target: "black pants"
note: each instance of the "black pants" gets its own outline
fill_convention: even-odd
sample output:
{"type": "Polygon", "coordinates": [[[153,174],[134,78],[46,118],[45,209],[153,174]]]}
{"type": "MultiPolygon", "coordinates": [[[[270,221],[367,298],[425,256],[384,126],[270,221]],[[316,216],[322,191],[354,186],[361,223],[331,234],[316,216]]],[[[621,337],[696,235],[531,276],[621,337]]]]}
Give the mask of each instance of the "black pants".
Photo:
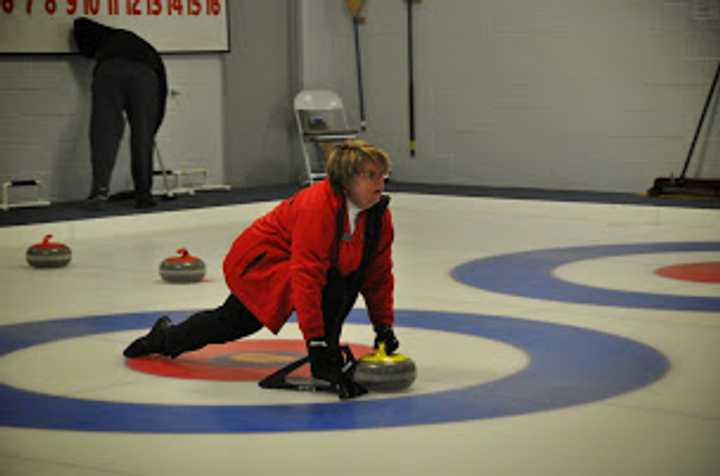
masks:
{"type": "Polygon", "coordinates": [[[92,88],[92,108],[90,129],[91,161],[93,176],[93,191],[108,190],[119,146],[125,127],[125,114],[130,127],[131,169],[136,195],[140,197],[150,197],[153,174],[153,154],[154,140],[159,118],[160,88],[158,76],[149,68],[139,63],[121,59],[110,59],[98,65],[95,71],[92,88]]]}
{"type": "Polygon", "coordinates": [[[232,293],[221,306],[213,310],[199,312],[191,316],[180,324],[171,326],[166,332],[166,344],[165,355],[176,357],[182,353],[201,348],[208,344],[217,344],[227,342],[251,335],[260,330],[263,326],[257,319],[232,293]]]}

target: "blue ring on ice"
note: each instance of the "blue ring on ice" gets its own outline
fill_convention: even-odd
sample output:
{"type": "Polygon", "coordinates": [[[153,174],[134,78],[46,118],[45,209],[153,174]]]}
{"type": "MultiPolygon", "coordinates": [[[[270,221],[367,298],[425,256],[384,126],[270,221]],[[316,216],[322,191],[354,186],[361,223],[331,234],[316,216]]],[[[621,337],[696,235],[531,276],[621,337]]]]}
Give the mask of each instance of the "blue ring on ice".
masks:
{"type": "MultiPolygon", "coordinates": [[[[529,358],[528,365],[515,373],[500,376],[495,380],[450,390],[416,395],[411,393],[391,394],[388,398],[297,404],[262,405],[189,405],[133,403],[118,401],[103,401],[48,394],[0,384],[0,426],[42,429],[111,432],[160,433],[230,433],[318,431],[407,426],[468,421],[552,410],[602,400],[649,385],[665,375],[670,366],[666,357],[647,345],[621,337],[577,327],[507,317],[418,310],[397,310],[396,317],[400,339],[404,327],[474,336],[501,342],[524,352],[529,358]]],[[[156,311],[126,314],[102,315],[6,325],[0,327],[0,366],[4,355],[64,339],[93,336],[111,332],[148,329],[159,315],[156,311]]],[[[347,322],[367,325],[366,313],[354,309],[347,322]]],[[[167,313],[176,321],[184,319],[190,311],[167,313]]],[[[108,345],[108,351],[118,352],[118,365],[123,365],[121,350],[108,345]]],[[[418,359],[418,381],[422,380],[422,363],[418,359]]],[[[475,357],[457,356],[462,360],[475,357]]],[[[478,370],[486,375],[489,369],[478,370]]],[[[78,353],[84,351],[79,343],[78,353]]]]}
{"type": "Polygon", "coordinates": [[[607,289],[568,282],[553,276],[555,268],[578,261],[598,258],[651,253],[720,251],[720,242],[671,242],[667,243],[648,243],[574,247],[537,250],[492,256],[471,261],[455,268],[451,273],[454,279],[470,286],[494,292],[531,298],[583,304],[637,308],[720,312],[720,297],[661,294],[607,289]]]}

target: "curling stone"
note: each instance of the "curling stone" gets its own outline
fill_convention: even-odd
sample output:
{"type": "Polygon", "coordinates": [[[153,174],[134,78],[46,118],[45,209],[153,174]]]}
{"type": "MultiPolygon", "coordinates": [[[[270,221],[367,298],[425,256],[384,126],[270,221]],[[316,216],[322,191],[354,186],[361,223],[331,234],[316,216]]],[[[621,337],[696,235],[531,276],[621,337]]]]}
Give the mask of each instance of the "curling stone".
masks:
{"type": "Polygon", "coordinates": [[[204,278],[206,270],[204,262],[199,258],[190,254],[188,250],[184,248],[177,249],[178,256],[169,257],[162,261],[159,267],[159,271],[162,278],[166,281],[173,283],[191,283],[200,281],[204,278]]]}
{"type": "Polygon", "coordinates": [[[44,237],[42,242],[33,245],[29,247],[26,253],[26,260],[32,267],[39,268],[57,268],[66,266],[71,261],[72,255],[70,248],[64,244],[50,241],[53,235],[48,233],[44,237]]]}
{"type": "Polygon", "coordinates": [[[354,381],[373,391],[399,391],[408,388],[414,381],[416,377],[416,367],[414,362],[409,357],[397,353],[389,355],[385,352],[384,344],[380,344],[379,348],[374,352],[364,356],[359,359],[354,372],[354,381]]]}

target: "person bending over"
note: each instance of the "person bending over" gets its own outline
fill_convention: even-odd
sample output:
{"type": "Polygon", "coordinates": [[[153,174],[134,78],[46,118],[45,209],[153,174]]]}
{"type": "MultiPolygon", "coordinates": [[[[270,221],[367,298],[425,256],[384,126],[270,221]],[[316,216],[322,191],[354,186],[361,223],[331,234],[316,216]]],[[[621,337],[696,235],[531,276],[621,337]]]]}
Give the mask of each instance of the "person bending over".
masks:
{"type": "Polygon", "coordinates": [[[166,106],[167,88],[166,70],[162,59],[154,47],[131,31],[109,27],[87,18],[79,18],[74,21],[73,34],[78,50],[82,55],[97,60],[93,71],[90,131],[92,186],[88,200],[100,203],[108,198],[110,182],[119,146],[125,127],[125,115],[130,128],[131,170],[135,191],[135,204],[138,209],[155,206],[151,193],[153,174],[153,152],[156,134],[164,118],[166,106]]]}

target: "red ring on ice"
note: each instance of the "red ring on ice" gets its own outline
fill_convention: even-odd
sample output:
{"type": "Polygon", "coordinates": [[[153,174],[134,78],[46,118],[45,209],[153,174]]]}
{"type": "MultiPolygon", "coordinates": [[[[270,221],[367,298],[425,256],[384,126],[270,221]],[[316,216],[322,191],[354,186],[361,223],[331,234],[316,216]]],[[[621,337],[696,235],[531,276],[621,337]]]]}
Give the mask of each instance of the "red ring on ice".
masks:
{"type": "MultiPolygon", "coordinates": [[[[306,355],[305,343],[301,340],[259,340],[252,339],[248,340],[240,340],[222,344],[209,345],[201,349],[183,354],[175,359],[154,355],[142,358],[126,359],[126,366],[140,372],[166,377],[185,379],[224,381],[258,381],[289,363],[306,355]]],[[[371,347],[358,344],[349,344],[354,355],[358,358],[372,351],[371,347]]],[[[293,376],[309,377],[309,366],[302,366],[293,376]]]]}
{"type": "Polygon", "coordinates": [[[655,273],[660,276],[678,280],[709,283],[720,283],[720,261],[714,262],[703,262],[682,264],[669,266],[657,269],[655,273]]]}

